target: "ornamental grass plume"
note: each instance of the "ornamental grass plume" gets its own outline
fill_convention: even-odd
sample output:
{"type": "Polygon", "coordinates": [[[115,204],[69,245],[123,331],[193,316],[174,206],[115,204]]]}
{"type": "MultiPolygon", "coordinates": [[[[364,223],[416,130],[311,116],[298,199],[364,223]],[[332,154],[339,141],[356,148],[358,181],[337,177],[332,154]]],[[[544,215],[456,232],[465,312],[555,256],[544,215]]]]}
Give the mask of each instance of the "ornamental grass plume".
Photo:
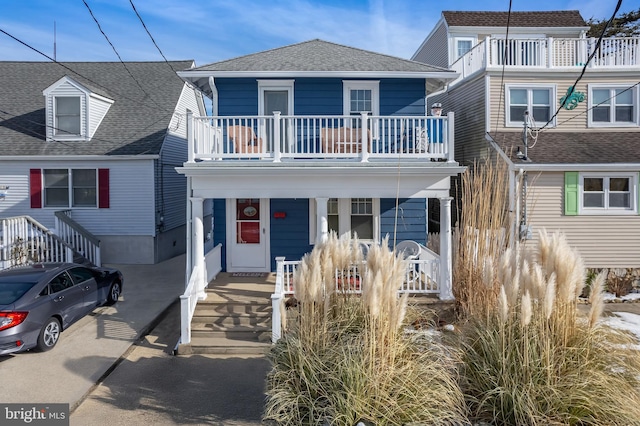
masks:
{"type": "Polygon", "coordinates": [[[514,253],[508,250],[496,264],[501,268],[495,273],[503,280],[498,302],[490,315],[473,315],[462,329],[462,344],[461,385],[466,395],[472,419],[498,425],[640,425],[640,358],[633,346],[634,338],[604,326],[600,321],[603,276],[594,281],[592,308],[588,319],[580,315],[577,309],[577,289],[582,289],[585,273],[579,254],[571,248],[562,234],[547,235],[543,230],[539,237],[537,251],[514,253]],[[517,275],[521,285],[512,285],[517,275]]]}
{"type": "Polygon", "coordinates": [[[295,277],[296,293],[308,297],[298,305],[300,310],[297,320],[272,348],[269,355],[272,366],[267,378],[267,399],[264,418],[280,425],[320,425],[325,424],[351,426],[360,421],[377,425],[425,425],[466,424],[464,398],[457,383],[456,368],[456,352],[435,342],[427,343],[402,332],[407,303],[406,296],[398,297],[398,291],[406,274],[406,264],[390,250],[386,239],[380,244],[373,244],[364,260],[357,240],[334,235],[303,258],[295,277]],[[362,295],[338,284],[345,276],[359,280],[362,295]],[[316,284],[323,290],[315,291],[316,284]],[[349,275],[355,269],[357,276],[349,275]],[[333,269],[326,266],[330,261],[333,269]]]}

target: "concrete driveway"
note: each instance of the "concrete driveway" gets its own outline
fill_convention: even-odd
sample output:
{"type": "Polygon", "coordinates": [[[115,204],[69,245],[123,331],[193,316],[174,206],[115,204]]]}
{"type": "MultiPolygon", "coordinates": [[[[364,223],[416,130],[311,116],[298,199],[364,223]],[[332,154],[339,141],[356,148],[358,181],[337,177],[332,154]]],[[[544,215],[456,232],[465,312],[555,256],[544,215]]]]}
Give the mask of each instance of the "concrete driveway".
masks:
{"type": "Polygon", "coordinates": [[[154,265],[106,265],[120,269],[124,276],[124,291],[118,303],[113,306],[96,308],[92,313],[63,332],[57,345],[53,350],[44,353],[26,352],[0,358],[0,401],[7,403],[69,403],[72,411],[99,381],[130,348],[133,343],[153,327],[155,320],[184,292],[185,255],[154,265]]]}

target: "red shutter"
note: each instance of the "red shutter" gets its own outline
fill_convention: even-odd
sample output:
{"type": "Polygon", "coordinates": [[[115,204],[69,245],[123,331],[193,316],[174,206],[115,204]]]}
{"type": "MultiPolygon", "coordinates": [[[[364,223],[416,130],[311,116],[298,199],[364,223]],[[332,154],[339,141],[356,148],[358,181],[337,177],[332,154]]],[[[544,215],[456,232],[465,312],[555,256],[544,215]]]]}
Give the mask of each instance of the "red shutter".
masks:
{"type": "Polygon", "coordinates": [[[110,208],[109,195],[109,169],[98,169],[98,208],[110,208]]]}
{"type": "Polygon", "coordinates": [[[41,169],[30,169],[30,204],[31,208],[42,208],[42,184],[41,169]]]}

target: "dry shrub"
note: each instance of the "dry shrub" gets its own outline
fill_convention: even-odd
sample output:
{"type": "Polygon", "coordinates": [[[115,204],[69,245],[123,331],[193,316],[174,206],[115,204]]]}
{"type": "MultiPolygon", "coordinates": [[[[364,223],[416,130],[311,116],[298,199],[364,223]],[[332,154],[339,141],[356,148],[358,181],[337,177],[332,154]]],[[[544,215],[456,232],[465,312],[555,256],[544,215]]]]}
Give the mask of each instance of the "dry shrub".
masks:
{"type": "Polygon", "coordinates": [[[616,269],[611,269],[608,275],[606,286],[607,290],[612,293],[617,297],[625,296],[633,290],[635,279],[632,268],[618,268],[616,269]]]}
{"type": "Polygon", "coordinates": [[[590,297],[591,309],[587,319],[578,315],[577,302],[585,281],[585,271],[580,256],[571,248],[561,234],[548,235],[542,231],[537,252],[515,249],[506,251],[497,264],[494,274],[485,274],[485,278],[498,281],[500,289],[496,304],[487,315],[473,316],[464,329],[462,347],[463,358],[462,383],[474,419],[501,425],[635,425],[640,424],[640,360],[631,337],[602,325],[598,321],[602,311],[604,274],[600,274],[593,280],[590,297]]]}
{"type": "Polygon", "coordinates": [[[441,345],[423,342],[402,333],[407,306],[407,297],[398,297],[398,290],[404,278],[406,263],[389,250],[387,241],[372,246],[364,260],[357,240],[331,235],[328,241],[317,245],[311,253],[304,257],[295,278],[300,314],[297,321],[272,349],[269,356],[273,366],[267,378],[267,402],[264,417],[283,425],[324,424],[352,426],[361,420],[373,424],[465,424],[464,400],[457,383],[452,350],[446,351],[441,345]],[[336,279],[353,272],[353,264],[358,265],[357,274],[362,291],[361,296],[337,290],[336,279]]]}
{"type": "Polygon", "coordinates": [[[508,169],[504,162],[487,162],[475,163],[468,172],[464,173],[461,178],[461,206],[457,229],[454,233],[453,268],[454,295],[463,316],[484,315],[495,306],[500,289],[495,281],[485,279],[485,275],[491,272],[494,265],[508,246],[510,225],[509,208],[509,189],[508,169]]]}

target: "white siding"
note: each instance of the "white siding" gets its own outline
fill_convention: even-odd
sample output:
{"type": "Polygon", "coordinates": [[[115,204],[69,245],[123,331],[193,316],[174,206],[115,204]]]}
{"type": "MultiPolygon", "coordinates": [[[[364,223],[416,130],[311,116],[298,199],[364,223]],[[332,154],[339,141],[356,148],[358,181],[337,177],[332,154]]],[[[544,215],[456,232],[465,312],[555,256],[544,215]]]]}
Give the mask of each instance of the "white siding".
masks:
{"type": "Polygon", "coordinates": [[[566,235],[569,243],[581,253],[587,267],[598,268],[602,267],[613,268],[640,268],[640,216],[613,216],[609,215],[597,216],[564,216],[564,173],[558,172],[546,172],[544,173],[529,173],[529,191],[530,195],[527,203],[529,211],[529,223],[533,227],[534,242],[539,230],[545,229],[550,232],[561,230],[566,235]]]}
{"type": "Polygon", "coordinates": [[[98,127],[107,113],[111,105],[112,104],[101,99],[94,97],[89,97],[89,137],[93,137],[98,127]]]}
{"type": "Polygon", "coordinates": [[[34,209],[30,208],[29,189],[29,168],[106,168],[110,170],[110,208],[105,209],[91,208],[73,208],[72,217],[89,231],[96,235],[140,235],[151,236],[155,235],[153,160],[107,161],[24,161],[0,161],[0,185],[9,185],[10,189],[5,200],[0,202],[0,217],[28,215],[50,228],[54,228],[54,212],[63,208],[48,208],[34,209]]]}

